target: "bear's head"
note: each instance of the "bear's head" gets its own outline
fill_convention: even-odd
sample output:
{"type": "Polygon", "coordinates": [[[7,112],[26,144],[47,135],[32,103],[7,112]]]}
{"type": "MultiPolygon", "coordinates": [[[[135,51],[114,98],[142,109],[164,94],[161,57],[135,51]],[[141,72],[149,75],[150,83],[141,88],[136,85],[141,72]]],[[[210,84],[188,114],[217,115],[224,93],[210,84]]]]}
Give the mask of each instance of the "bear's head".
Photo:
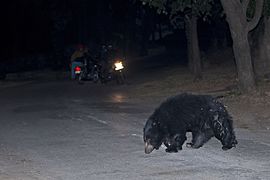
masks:
{"type": "Polygon", "coordinates": [[[146,123],[144,127],[144,130],[143,135],[145,146],[145,153],[148,154],[152,152],[155,148],[156,150],[160,147],[164,140],[165,135],[164,131],[164,127],[162,127],[161,123],[155,119],[149,118],[146,123]]]}

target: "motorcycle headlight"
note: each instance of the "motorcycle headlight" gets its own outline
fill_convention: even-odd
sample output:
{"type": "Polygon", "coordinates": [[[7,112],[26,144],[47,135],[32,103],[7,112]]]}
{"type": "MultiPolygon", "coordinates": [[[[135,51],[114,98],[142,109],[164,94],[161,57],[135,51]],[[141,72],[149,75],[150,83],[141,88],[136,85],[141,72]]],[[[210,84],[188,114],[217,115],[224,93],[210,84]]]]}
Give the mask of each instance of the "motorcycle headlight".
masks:
{"type": "Polygon", "coordinates": [[[124,67],[122,61],[118,61],[114,63],[114,67],[116,68],[113,68],[117,71],[123,69],[124,69],[124,67]]]}

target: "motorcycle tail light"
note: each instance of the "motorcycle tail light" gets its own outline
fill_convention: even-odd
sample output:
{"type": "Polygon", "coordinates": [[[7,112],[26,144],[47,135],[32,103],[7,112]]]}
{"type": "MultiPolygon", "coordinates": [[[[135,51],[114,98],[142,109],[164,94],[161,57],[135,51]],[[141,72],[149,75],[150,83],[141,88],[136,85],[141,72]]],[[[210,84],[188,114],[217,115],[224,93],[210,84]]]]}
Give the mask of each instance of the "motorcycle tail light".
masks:
{"type": "Polygon", "coordinates": [[[74,70],[77,71],[81,71],[81,67],[77,66],[76,66],[74,70]]]}

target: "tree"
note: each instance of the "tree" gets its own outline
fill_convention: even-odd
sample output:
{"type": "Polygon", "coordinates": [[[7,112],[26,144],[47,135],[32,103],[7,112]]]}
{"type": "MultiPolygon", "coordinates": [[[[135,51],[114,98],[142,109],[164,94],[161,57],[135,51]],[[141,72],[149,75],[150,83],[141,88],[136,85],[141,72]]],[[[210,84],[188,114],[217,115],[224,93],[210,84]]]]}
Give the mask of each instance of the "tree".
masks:
{"type": "MultiPolygon", "coordinates": [[[[251,34],[250,39],[251,49],[251,53],[253,61],[255,74],[257,77],[268,76],[270,75],[270,18],[269,20],[270,12],[270,0],[265,0],[264,3],[264,7],[263,16],[260,21],[258,26],[251,34]]],[[[248,10],[248,16],[249,18],[253,17],[254,12],[256,3],[255,0],[251,0],[250,6],[248,10]]]]}
{"type": "MultiPolygon", "coordinates": [[[[230,30],[233,41],[233,49],[237,67],[238,79],[238,84],[240,92],[249,92],[255,90],[256,87],[250,49],[248,38],[248,33],[256,27],[261,17],[263,6],[263,0],[257,0],[255,6],[254,15],[251,19],[247,20],[247,10],[250,4],[250,0],[220,0],[223,8],[226,15],[226,19],[229,25],[230,30]]],[[[163,12],[167,13],[166,10],[169,9],[169,14],[176,14],[176,12],[180,12],[184,13],[186,18],[187,12],[195,12],[196,18],[201,17],[201,16],[205,17],[210,14],[211,7],[211,3],[217,3],[216,1],[206,0],[141,0],[144,2],[150,4],[150,6],[157,7],[159,12],[163,12]]],[[[194,53],[198,53],[195,51],[190,51],[189,49],[189,54],[194,53]]],[[[188,57],[193,59],[196,63],[196,58],[188,57]]],[[[192,13],[191,20],[194,16],[194,13],[192,13]]],[[[187,34],[189,38],[192,36],[187,34]]],[[[189,27],[187,24],[187,30],[189,27]]],[[[193,26],[194,29],[197,26],[193,26]]],[[[195,22],[194,20],[190,22],[195,22]]]]}
{"type": "Polygon", "coordinates": [[[148,4],[153,7],[157,8],[158,13],[164,13],[169,15],[171,22],[174,26],[178,28],[182,28],[181,25],[183,21],[184,23],[187,41],[188,56],[189,68],[194,75],[195,75],[195,79],[202,79],[202,71],[199,45],[198,38],[197,23],[199,18],[206,19],[210,15],[210,11],[212,6],[213,0],[142,0],[144,4],[148,4]]]}
{"type": "Polygon", "coordinates": [[[263,7],[263,0],[256,0],[256,6],[253,18],[248,21],[246,15],[250,0],[242,0],[242,2],[239,0],[220,0],[223,7],[224,11],[226,15],[226,19],[229,25],[231,34],[233,41],[233,47],[237,68],[239,83],[239,88],[241,92],[249,92],[255,90],[255,82],[254,73],[251,56],[250,48],[248,38],[248,33],[256,27],[260,19],[263,7]]]}

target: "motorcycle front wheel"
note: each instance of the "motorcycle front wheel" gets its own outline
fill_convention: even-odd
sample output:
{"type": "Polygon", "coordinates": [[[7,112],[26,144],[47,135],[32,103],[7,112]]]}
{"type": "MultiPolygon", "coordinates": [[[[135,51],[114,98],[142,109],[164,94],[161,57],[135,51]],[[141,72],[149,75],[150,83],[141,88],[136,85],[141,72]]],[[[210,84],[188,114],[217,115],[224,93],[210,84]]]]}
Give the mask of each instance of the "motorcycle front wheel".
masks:
{"type": "Polygon", "coordinates": [[[117,84],[122,85],[120,84],[125,84],[126,80],[126,76],[125,76],[124,72],[120,71],[121,72],[117,72],[116,80],[117,84]]]}
{"type": "Polygon", "coordinates": [[[95,73],[93,76],[93,81],[94,83],[98,83],[99,79],[99,77],[98,73],[95,73]]]}

